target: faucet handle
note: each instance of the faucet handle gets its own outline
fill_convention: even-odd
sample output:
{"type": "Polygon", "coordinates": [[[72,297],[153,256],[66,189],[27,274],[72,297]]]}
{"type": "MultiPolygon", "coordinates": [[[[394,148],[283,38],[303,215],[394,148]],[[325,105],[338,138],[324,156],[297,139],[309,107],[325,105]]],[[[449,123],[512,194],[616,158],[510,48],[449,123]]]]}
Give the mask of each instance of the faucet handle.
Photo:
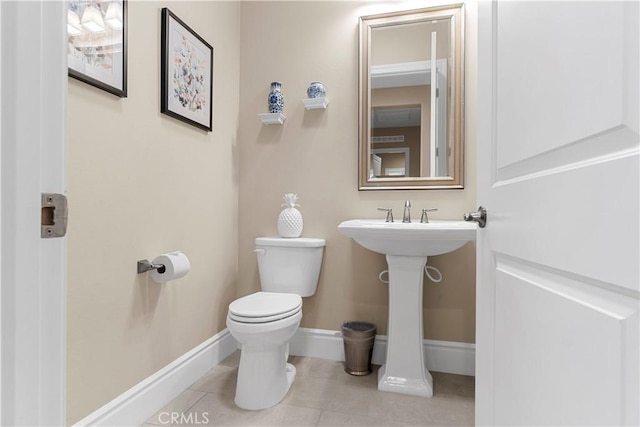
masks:
{"type": "Polygon", "coordinates": [[[380,208],[380,207],[376,209],[380,211],[386,211],[387,213],[386,219],[385,222],[394,222],[392,211],[392,208],[380,208]]]}
{"type": "Polygon", "coordinates": [[[422,213],[420,222],[423,223],[429,223],[428,216],[427,212],[437,211],[439,209],[435,208],[429,208],[427,209],[422,209],[422,213]]]}
{"type": "Polygon", "coordinates": [[[411,207],[411,203],[410,200],[406,200],[404,206],[405,208],[409,208],[411,207]]]}

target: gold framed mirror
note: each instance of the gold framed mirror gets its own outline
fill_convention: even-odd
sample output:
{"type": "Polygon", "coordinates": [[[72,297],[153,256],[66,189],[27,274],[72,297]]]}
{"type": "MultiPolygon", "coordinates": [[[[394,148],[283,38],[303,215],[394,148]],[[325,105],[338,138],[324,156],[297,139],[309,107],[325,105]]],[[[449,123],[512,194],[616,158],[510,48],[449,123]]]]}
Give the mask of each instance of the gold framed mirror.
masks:
{"type": "Polygon", "coordinates": [[[420,189],[463,189],[464,127],[464,4],[456,4],[431,8],[364,16],[360,17],[359,76],[359,190],[420,189]]]}

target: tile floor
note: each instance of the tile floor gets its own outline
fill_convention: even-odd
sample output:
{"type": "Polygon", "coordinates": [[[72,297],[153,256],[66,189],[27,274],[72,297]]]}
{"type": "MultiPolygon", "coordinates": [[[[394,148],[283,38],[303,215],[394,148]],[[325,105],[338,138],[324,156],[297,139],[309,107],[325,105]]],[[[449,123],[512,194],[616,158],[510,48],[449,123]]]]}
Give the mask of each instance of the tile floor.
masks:
{"type": "Polygon", "coordinates": [[[474,377],[432,372],[434,383],[434,397],[423,398],[378,391],[376,382],[378,366],[374,366],[374,372],[367,376],[356,377],[344,373],[344,363],[308,357],[290,357],[290,361],[297,369],[296,379],[290,391],[281,403],[269,409],[258,411],[248,411],[237,408],[233,401],[235,390],[239,350],[209,372],[147,421],[143,427],[176,425],[185,426],[472,426],[474,422],[474,377]]]}

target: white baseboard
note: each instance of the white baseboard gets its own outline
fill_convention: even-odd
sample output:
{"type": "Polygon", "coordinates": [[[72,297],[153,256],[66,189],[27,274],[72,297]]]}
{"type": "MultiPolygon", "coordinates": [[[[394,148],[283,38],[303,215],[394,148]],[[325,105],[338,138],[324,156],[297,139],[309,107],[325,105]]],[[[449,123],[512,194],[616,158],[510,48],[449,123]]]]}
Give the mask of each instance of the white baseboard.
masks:
{"type": "MultiPolygon", "coordinates": [[[[423,340],[427,368],[432,371],[473,376],[475,375],[475,344],[430,340],[423,340]]],[[[290,355],[314,357],[338,361],[344,361],[344,350],[341,332],[337,331],[319,329],[299,328],[290,345],[290,355]]],[[[386,356],[387,337],[383,335],[377,335],[375,340],[372,358],[372,363],[380,365],[384,363],[386,356]]]]}
{"type": "Polygon", "coordinates": [[[141,425],[165,405],[170,402],[213,367],[222,361],[237,349],[237,342],[226,329],[207,340],[136,385],[107,404],[78,422],[73,426],[132,426],[141,425]]]}
{"type": "MultiPolygon", "coordinates": [[[[141,425],[164,406],[175,398],[212,368],[238,349],[238,344],[227,329],[220,332],[169,364],[74,425],[78,427],[91,426],[128,426],[141,425]]],[[[424,340],[424,346],[427,368],[432,371],[466,375],[475,375],[475,344],[428,340],[424,340]]],[[[338,361],[344,361],[344,350],[341,332],[319,329],[299,328],[290,345],[290,355],[312,357],[338,361]]],[[[387,337],[377,334],[372,357],[373,364],[383,364],[386,356],[387,337]]]]}

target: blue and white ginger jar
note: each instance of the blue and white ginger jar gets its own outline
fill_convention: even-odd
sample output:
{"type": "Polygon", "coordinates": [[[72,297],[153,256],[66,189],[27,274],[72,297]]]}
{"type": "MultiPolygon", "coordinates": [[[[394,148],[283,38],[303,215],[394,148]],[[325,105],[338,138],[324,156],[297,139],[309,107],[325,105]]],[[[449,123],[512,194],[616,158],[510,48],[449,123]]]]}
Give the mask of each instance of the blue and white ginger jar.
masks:
{"type": "Polygon", "coordinates": [[[271,83],[271,90],[268,96],[268,104],[270,113],[282,113],[284,104],[284,97],[281,90],[282,83],[277,81],[271,83]]]}
{"type": "Polygon", "coordinates": [[[311,82],[307,90],[307,94],[308,98],[316,98],[323,97],[326,95],[326,91],[324,86],[321,82],[317,81],[313,82],[311,82]]]}

